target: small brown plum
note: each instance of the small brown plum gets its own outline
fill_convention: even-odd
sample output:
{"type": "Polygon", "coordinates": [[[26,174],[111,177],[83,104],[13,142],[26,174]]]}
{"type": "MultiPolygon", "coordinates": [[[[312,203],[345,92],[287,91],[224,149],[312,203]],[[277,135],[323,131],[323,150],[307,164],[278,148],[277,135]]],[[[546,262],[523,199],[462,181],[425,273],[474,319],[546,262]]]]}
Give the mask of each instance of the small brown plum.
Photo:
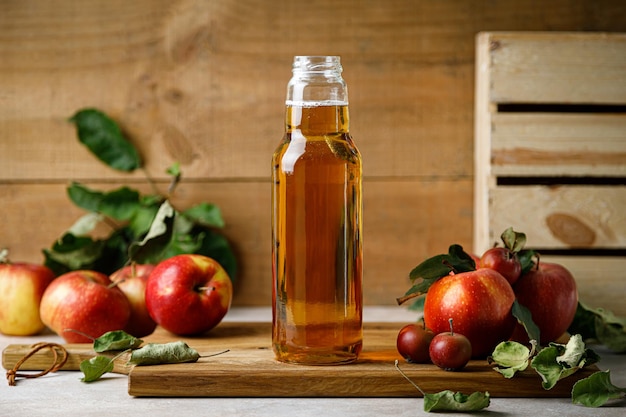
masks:
{"type": "Polygon", "coordinates": [[[422,325],[412,323],[404,326],[399,332],[397,338],[397,349],[401,356],[409,363],[430,363],[429,348],[430,344],[434,336],[433,332],[427,329],[422,325]]]}
{"type": "Polygon", "coordinates": [[[472,347],[470,341],[464,336],[458,333],[454,333],[452,319],[449,319],[450,327],[450,332],[446,332],[435,335],[430,345],[429,352],[430,358],[435,365],[447,371],[458,371],[465,367],[472,355],[472,347]]]}

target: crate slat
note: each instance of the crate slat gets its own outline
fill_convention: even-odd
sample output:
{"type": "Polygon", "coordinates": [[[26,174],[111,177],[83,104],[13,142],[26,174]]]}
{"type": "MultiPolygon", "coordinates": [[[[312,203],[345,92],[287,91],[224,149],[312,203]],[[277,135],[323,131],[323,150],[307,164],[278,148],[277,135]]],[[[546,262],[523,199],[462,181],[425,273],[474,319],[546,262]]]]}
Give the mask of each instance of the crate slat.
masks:
{"type": "Polygon", "coordinates": [[[611,176],[626,176],[626,114],[603,114],[519,113],[496,113],[492,117],[491,156],[492,174],[498,176],[590,176],[594,177],[611,176]]]}
{"type": "Polygon", "coordinates": [[[581,103],[624,104],[626,100],[626,34],[530,32],[522,34],[516,33],[497,33],[485,36],[482,40],[488,42],[490,61],[482,63],[490,66],[491,75],[490,96],[493,103],[581,103]]]}
{"type": "Polygon", "coordinates": [[[626,247],[626,186],[536,186],[499,186],[490,191],[490,208],[491,212],[489,238],[492,242],[499,241],[499,236],[507,227],[527,233],[529,247],[536,247],[554,249],[582,248],[587,249],[617,249],[626,247]]]}

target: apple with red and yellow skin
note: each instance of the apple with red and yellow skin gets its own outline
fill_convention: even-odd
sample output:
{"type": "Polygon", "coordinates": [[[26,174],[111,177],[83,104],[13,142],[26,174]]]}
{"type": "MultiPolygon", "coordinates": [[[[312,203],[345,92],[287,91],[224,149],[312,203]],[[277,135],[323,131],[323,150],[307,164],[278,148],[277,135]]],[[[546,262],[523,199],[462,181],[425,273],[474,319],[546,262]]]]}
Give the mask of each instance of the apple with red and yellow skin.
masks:
{"type": "Polygon", "coordinates": [[[227,273],[221,265],[213,259],[202,255],[192,254],[182,254],[167,259],[157,264],[148,279],[146,290],[146,306],[151,317],[163,328],[177,335],[197,335],[208,331],[219,324],[230,308],[233,290],[231,281],[227,273]]]}
{"type": "Polygon", "coordinates": [[[10,263],[0,263],[0,332],[7,335],[22,336],[36,335],[46,327],[40,318],[40,304],[42,296],[45,290],[55,277],[54,273],[48,268],[42,265],[21,262],[17,263],[10,263]]]}
{"type": "Polygon", "coordinates": [[[157,325],[148,312],[145,300],[145,292],[148,278],[155,265],[147,264],[132,264],[124,267],[114,272],[110,277],[111,281],[117,283],[118,288],[122,290],[129,300],[131,308],[131,312],[130,317],[126,326],[123,330],[132,335],[139,338],[149,335],[154,331],[157,325]]]}
{"type": "MultiPolygon", "coordinates": [[[[530,271],[522,275],[513,287],[516,296],[519,303],[531,312],[533,321],[540,328],[540,344],[545,345],[549,342],[555,341],[565,333],[572,322],[578,306],[578,293],[575,280],[570,271],[562,265],[554,263],[539,262],[530,271]]],[[[518,324],[511,338],[516,341],[527,342],[528,336],[522,325],[518,324]]]]}
{"type": "Polygon", "coordinates": [[[491,354],[496,345],[501,342],[509,339],[517,322],[511,312],[515,297],[512,287],[504,277],[496,271],[486,268],[482,268],[474,271],[452,274],[439,279],[432,284],[426,294],[423,314],[426,327],[430,329],[436,334],[448,331],[450,327],[449,320],[452,319],[454,323],[454,330],[468,338],[472,347],[472,358],[483,358],[491,354]]]}
{"type": "Polygon", "coordinates": [[[122,330],[126,325],[130,316],[130,303],[122,290],[113,285],[108,276],[99,272],[87,270],[79,270],[66,273],[56,278],[46,289],[42,297],[40,308],[40,313],[43,323],[69,343],[91,343],[91,339],[78,333],[80,332],[90,336],[96,338],[109,331],[122,330]]]}

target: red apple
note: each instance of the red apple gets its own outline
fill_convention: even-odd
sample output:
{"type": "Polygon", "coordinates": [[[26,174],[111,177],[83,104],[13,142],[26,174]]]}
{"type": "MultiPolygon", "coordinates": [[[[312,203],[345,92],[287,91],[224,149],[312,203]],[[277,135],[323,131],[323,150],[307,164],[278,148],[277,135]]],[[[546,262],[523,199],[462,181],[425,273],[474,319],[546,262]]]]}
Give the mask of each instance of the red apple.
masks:
{"type": "Polygon", "coordinates": [[[150,315],[160,326],[173,333],[180,335],[195,335],[203,333],[219,324],[230,308],[232,297],[232,283],[227,273],[217,261],[205,256],[193,254],[183,254],[172,257],[161,262],[155,267],[149,277],[146,289],[146,304],[150,315]]]}
{"type": "Polygon", "coordinates": [[[460,370],[466,366],[472,356],[472,346],[469,340],[464,335],[454,332],[453,325],[453,320],[449,319],[450,332],[438,333],[433,339],[429,348],[429,355],[432,362],[439,367],[448,371],[456,371],[460,370]]]}
{"type": "Polygon", "coordinates": [[[91,339],[71,330],[75,330],[96,338],[109,331],[122,330],[126,325],[130,316],[130,303],[122,291],[113,284],[107,276],[99,272],[86,270],[70,271],[60,276],[53,281],[44,292],[41,302],[40,311],[42,320],[48,327],[61,336],[69,343],[91,343],[91,339]]]}
{"type": "Polygon", "coordinates": [[[55,276],[51,270],[42,265],[27,263],[0,263],[0,332],[8,335],[23,336],[35,335],[44,329],[45,325],[40,318],[40,302],[45,289],[53,280],[55,276]]]}
{"type": "Polygon", "coordinates": [[[507,248],[501,247],[493,247],[484,253],[477,264],[477,268],[487,268],[495,270],[498,272],[512,285],[520,278],[522,268],[520,261],[516,253],[507,248]]]}
{"type": "Polygon", "coordinates": [[[140,338],[151,334],[155,329],[157,324],[150,316],[147,309],[145,299],[145,291],[148,278],[155,266],[148,264],[136,264],[124,267],[113,273],[110,277],[111,281],[117,283],[117,286],[122,290],[129,300],[131,308],[131,314],[128,323],[124,329],[127,333],[140,338]]]}
{"type": "Polygon", "coordinates": [[[414,363],[426,363],[430,362],[429,351],[429,346],[434,336],[434,333],[422,325],[413,323],[403,326],[398,334],[396,344],[397,349],[400,354],[407,362],[414,363]]]}
{"type": "MultiPolygon", "coordinates": [[[[578,305],[578,294],[575,280],[571,273],[562,265],[552,263],[538,262],[538,265],[522,276],[513,287],[518,302],[530,310],[533,320],[540,330],[540,344],[545,345],[549,342],[556,340],[565,333],[572,322],[578,305]]],[[[518,324],[511,339],[524,342],[529,340],[523,327],[518,324]]]]}
{"type": "Polygon", "coordinates": [[[423,312],[426,327],[437,333],[449,331],[449,318],[454,320],[455,331],[469,338],[472,348],[472,356],[476,358],[483,358],[490,354],[498,343],[509,339],[516,323],[511,311],[515,296],[512,288],[506,279],[496,271],[484,268],[473,271],[448,275],[434,282],[430,287],[426,295],[423,312]]]}

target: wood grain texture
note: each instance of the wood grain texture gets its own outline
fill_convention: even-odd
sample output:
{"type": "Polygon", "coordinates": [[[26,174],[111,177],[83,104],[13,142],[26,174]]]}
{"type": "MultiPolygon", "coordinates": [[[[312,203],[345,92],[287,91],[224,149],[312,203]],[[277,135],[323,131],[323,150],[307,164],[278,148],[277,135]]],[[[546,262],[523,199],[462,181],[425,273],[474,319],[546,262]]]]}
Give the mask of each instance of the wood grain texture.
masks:
{"type": "Polygon", "coordinates": [[[492,101],[496,103],[512,103],[623,104],[626,92],[626,34],[614,34],[564,33],[556,38],[549,33],[528,33],[521,37],[514,34],[504,34],[494,36],[490,43],[491,78],[490,95],[492,101]]]}
{"type": "MultiPolygon", "coordinates": [[[[276,361],[271,348],[271,323],[223,323],[202,337],[181,339],[159,328],[151,335],[145,338],[146,342],[167,342],[175,340],[184,340],[204,357],[229,350],[221,355],[201,358],[195,363],[133,367],[129,373],[129,395],[141,397],[417,397],[421,394],[397,372],[393,362],[399,359],[401,369],[426,392],[436,392],[448,389],[469,394],[477,390],[488,391],[492,397],[570,397],[572,384],[597,370],[596,366],[582,370],[558,383],[554,388],[548,391],[541,388],[541,378],[530,368],[510,380],[491,369],[486,360],[472,360],[463,371],[455,372],[444,371],[431,364],[407,364],[397,352],[395,345],[396,336],[403,323],[365,323],[364,328],[364,349],[359,359],[353,364],[338,366],[308,366],[284,364],[276,361]]],[[[21,345],[9,345],[3,353],[3,365],[10,368],[28,348],[21,345]]],[[[69,345],[71,364],[80,363],[78,359],[91,354],[90,345],[69,345]]],[[[43,354],[34,356],[25,363],[26,369],[38,370],[47,367],[50,359],[43,354]]],[[[118,373],[127,373],[129,368],[118,368],[118,373]]]]}
{"type": "Polygon", "coordinates": [[[549,186],[536,185],[532,186],[499,186],[490,191],[491,203],[490,208],[494,214],[490,222],[491,234],[494,239],[499,238],[499,234],[511,225],[517,230],[534,230],[528,234],[527,246],[550,249],[585,248],[611,248],[616,249],[626,247],[626,211],[626,186],[549,186]]]}
{"type": "MultiPolygon", "coordinates": [[[[491,154],[492,174],[496,176],[531,177],[535,176],[612,177],[626,176],[626,116],[621,114],[567,113],[534,113],[526,112],[507,113],[499,112],[492,115],[491,154]]],[[[622,99],[626,102],[626,96],[622,99]]]]}
{"type": "Polygon", "coordinates": [[[451,242],[470,247],[472,240],[473,189],[474,39],[477,32],[491,30],[626,31],[626,4],[610,1],[555,0],[538,8],[535,0],[509,2],[397,0],[382,1],[282,0],[267,2],[260,0],[141,0],[133,1],[26,0],[0,3],[0,194],[3,205],[0,221],[0,247],[10,247],[14,260],[41,261],[41,252],[82,214],[65,197],[64,186],[74,179],[93,186],[114,188],[124,183],[143,188],[144,173],[122,174],[104,167],[80,145],[67,118],[82,107],[98,107],[116,119],[142,153],[147,174],[165,186],[165,169],[175,161],[180,161],[184,179],[177,196],[181,207],[204,201],[219,203],[227,220],[225,232],[234,244],[241,261],[240,285],[235,294],[236,305],[267,305],[270,299],[269,236],[269,159],[283,132],[285,90],[294,54],[340,54],[350,92],[351,130],[364,159],[364,263],[366,303],[390,304],[407,289],[408,272],[425,257],[446,251],[451,242]]]}

